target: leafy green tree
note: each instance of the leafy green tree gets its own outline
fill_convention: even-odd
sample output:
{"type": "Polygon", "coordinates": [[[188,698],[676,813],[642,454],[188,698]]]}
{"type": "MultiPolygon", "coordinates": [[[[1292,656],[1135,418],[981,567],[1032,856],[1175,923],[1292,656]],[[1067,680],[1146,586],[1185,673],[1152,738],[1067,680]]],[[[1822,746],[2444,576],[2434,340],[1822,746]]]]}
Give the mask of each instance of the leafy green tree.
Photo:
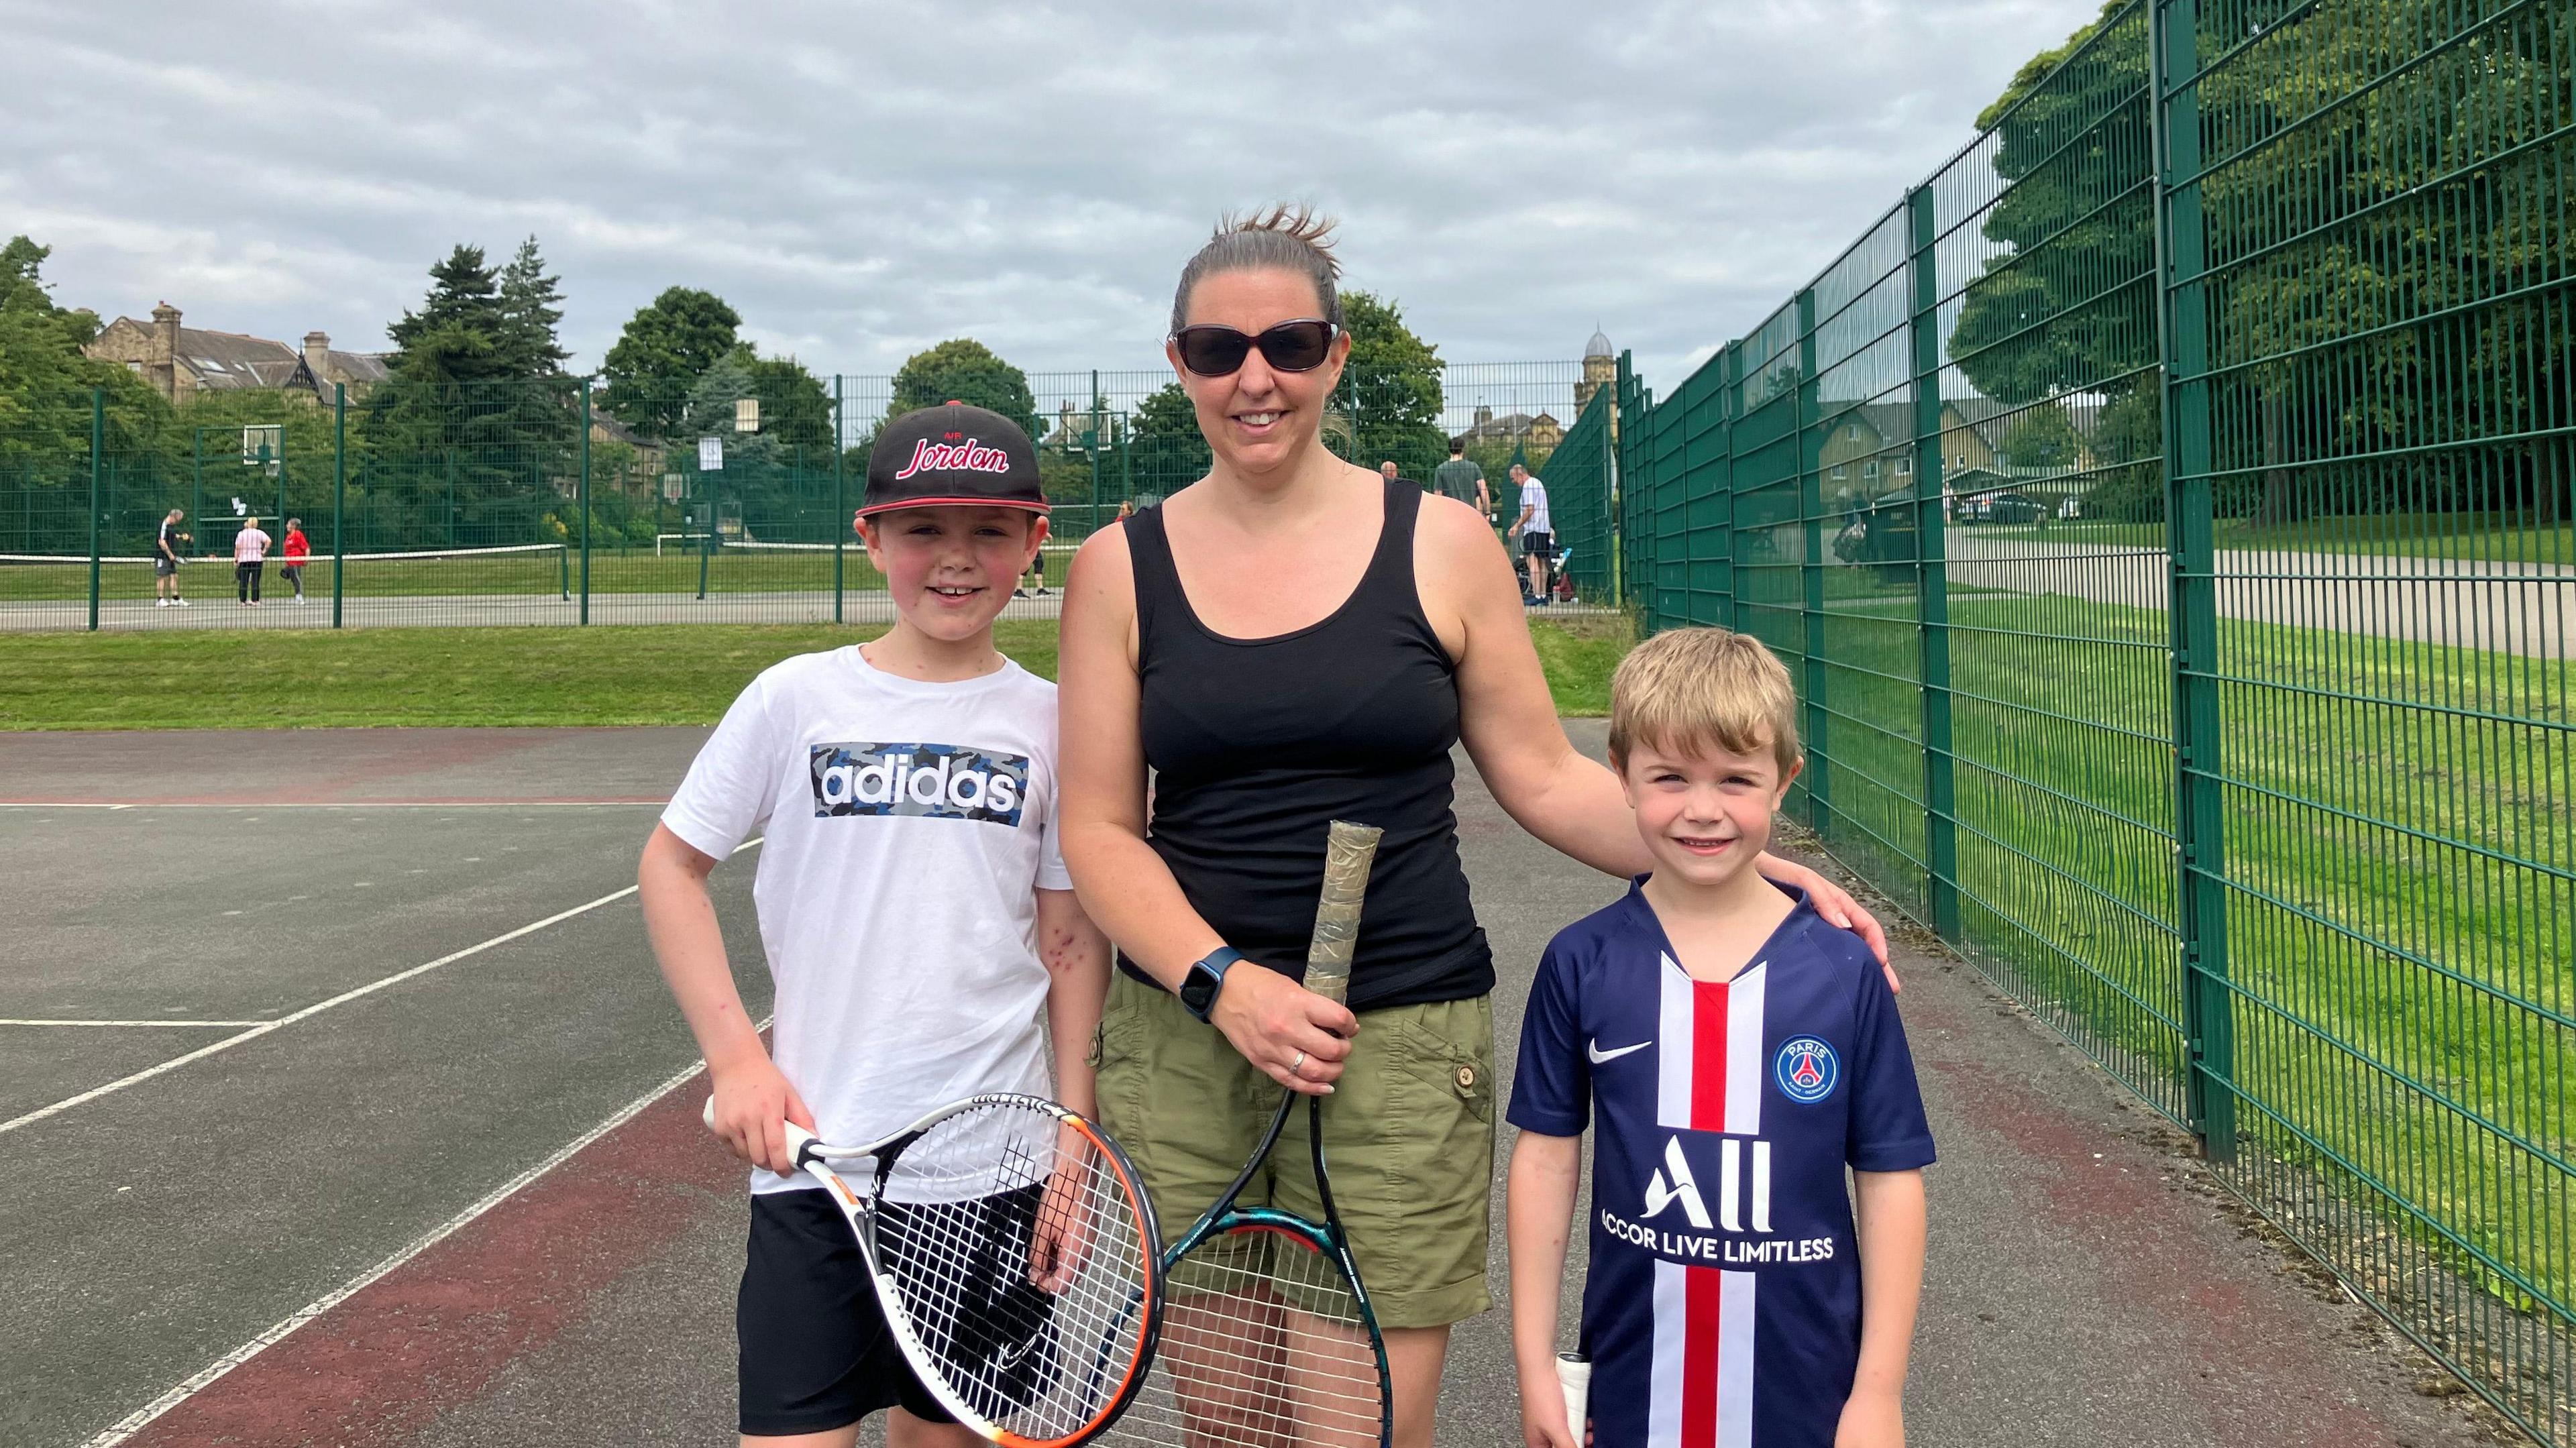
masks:
{"type": "Polygon", "coordinates": [[[597,401],[604,411],[651,437],[673,436],[692,385],[717,362],[736,351],[741,316],[723,300],[706,291],[673,286],[632,315],[604,359],[601,374],[606,384],[597,401]]]}
{"type": "Polygon", "coordinates": [[[1192,404],[1182,385],[1176,379],[1148,395],[1137,405],[1130,423],[1130,445],[1135,456],[1122,473],[1122,478],[1132,475],[1134,492],[1141,505],[1169,495],[1205,474],[1211,459],[1192,404]]]}
{"type": "MultiPolygon", "coordinates": [[[[0,545],[13,551],[71,552],[86,548],[92,390],[106,393],[106,447],[123,471],[166,424],[170,409],[149,383],[122,366],[85,357],[80,349],[101,330],[94,313],[58,307],[40,273],[49,249],[19,235],[0,248],[0,545]]],[[[127,541],[120,535],[109,540],[112,547],[127,541]]]]}
{"type": "Polygon", "coordinates": [[[1341,293],[1344,325],[1353,340],[1338,401],[1351,415],[1358,462],[1373,467],[1383,458],[1394,458],[1408,476],[1427,480],[1430,468],[1447,455],[1442,425],[1444,364],[1436,349],[1406,327],[1399,305],[1361,290],[1341,293]]]}
{"type": "MultiPolygon", "coordinates": [[[[2542,96],[2564,92],[2563,66],[2544,27],[2466,27],[2436,0],[2365,0],[2366,17],[2292,8],[2239,36],[2204,36],[2203,57],[2245,50],[2192,86],[2202,136],[2234,138],[2197,184],[2215,269],[2206,280],[2211,438],[2220,512],[2273,524],[2315,512],[2535,506],[2551,520],[2566,506],[2565,452],[2548,441],[2553,409],[2576,385],[2576,326],[2541,281],[2568,277],[2564,238],[2576,229],[2576,190],[2563,186],[2542,96]],[[2417,460],[2397,469],[2317,463],[2402,450],[2417,460]],[[2474,453],[2462,446],[2488,436],[2530,439],[2511,454],[2474,453]],[[2479,96],[2477,106],[2423,106],[2432,94],[2479,96]]],[[[1980,224],[1997,251],[1968,289],[1948,350],[1976,387],[2010,406],[2079,390],[2103,397],[2103,422],[2130,428],[2115,467],[2143,466],[2135,422],[2157,414],[2151,107],[2144,8],[2109,0],[2098,19],[2025,65],[1979,123],[1997,128],[1992,165],[2010,185],[1980,224]]],[[[2143,514],[2138,479],[2122,474],[2123,511],[2143,514]]]]}
{"type": "Polygon", "coordinates": [[[894,377],[890,416],[954,400],[987,408],[1017,423],[1034,439],[1040,435],[1034,396],[1025,374],[976,340],[960,338],[942,342],[907,359],[894,377]]]}
{"type": "Polygon", "coordinates": [[[1980,228],[1997,249],[1967,291],[1948,349],[1970,381],[1988,396],[2013,407],[2073,390],[2136,386],[2135,374],[2157,363],[2153,305],[2154,211],[2142,180],[2151,170],[2151,121],[2144,92],[2148,60],[2143,12],[2122,0],[2107,0],[2096,19],[2023,65],[2001,95],[1978,116],[1979,129],[1996,129],[1993,168],[2010,186],[1988,212],[1980,228]],[[2114,23],[2122,33],[2102,35],[2114,23]]]}
{"type": "Polygon", "coordinates": [[[792,357],[760,358],[746,345],[735,354],[748,378],[748,394],[760,402],[760,432],[788,450],[799,465],[827,468],[834,435],[832,397],[822,381],[792,357]]]}
{"type": "Polygon", "coordinates": [[[2007,465],[2016,470],[2044,469],[2061,472],[2078,466],[2082,452],[2082,441],[2062,407],[2044,404],[2033,407],[2016,417],[2002,436],[2000,450],[2007,465]]]}

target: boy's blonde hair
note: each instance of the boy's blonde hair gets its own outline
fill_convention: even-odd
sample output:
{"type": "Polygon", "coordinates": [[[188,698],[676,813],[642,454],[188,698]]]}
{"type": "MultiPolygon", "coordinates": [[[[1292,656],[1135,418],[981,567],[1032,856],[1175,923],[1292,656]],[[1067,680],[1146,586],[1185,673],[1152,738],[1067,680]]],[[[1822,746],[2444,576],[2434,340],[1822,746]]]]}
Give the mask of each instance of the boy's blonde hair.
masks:
{"type": "Polygon", "coordinates": [[[1632,649],[1614,673],[1608,746],[1614,768],[1624,770],[1633,745],[1642,743],[1663,752],[1686,754],[1707,752],[1711,746],[1742,755],[1769,747],[1785,779],[1803,759],[1796,726],[1796,698],[1788,670],[1759,640],[1721,627],[1669,629],[1632,649]]]}

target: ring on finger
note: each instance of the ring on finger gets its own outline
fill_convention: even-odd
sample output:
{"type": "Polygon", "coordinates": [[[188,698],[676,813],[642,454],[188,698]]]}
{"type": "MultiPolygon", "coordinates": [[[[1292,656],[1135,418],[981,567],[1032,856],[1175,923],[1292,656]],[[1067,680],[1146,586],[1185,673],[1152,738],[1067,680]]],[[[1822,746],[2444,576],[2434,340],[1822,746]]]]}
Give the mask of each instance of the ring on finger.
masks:
{"type": "Polygon", "coordinates": [[[1288,1067],[1292,1075],[1301,1074],[1302,1065],[1307,1057],[1307,1051],[1300,1049],[1288,1067]]]}

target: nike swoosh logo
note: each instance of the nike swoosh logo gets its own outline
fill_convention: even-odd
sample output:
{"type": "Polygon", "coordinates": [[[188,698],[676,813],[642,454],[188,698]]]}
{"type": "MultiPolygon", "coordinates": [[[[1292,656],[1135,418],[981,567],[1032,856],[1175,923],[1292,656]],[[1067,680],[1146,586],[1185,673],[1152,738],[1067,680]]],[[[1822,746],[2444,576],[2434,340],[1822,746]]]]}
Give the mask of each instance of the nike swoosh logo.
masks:
{"type": "Polygon", "coordinates": [[[1587,1053],[1592,1064],[1599,1065],[1646,1048],[1651,1042],[1642,1042],[1604,1052],[1598,1045],[1597,1038],[1587,1045],[1587,1053]]]}

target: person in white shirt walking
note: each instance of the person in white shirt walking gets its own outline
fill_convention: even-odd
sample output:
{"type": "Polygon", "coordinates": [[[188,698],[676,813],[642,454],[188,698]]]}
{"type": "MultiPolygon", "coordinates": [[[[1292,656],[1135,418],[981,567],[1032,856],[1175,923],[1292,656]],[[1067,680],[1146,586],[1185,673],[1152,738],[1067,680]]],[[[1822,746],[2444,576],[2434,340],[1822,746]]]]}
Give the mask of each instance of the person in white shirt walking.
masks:
{"type": "Polygon", "coordinates": [[[1520,512],[1513,528],[1520,533],[1528,584],[1524,598],[1525,606],[1536,606],[1546,601],[1548,575],[1553,556],[1553,539],[1548,500],[1543,481],[1520,464],[1513,464],[1508,473],[1520,490],[1520,512]]]}
{"type": "Polygon", "coordinates": [[[234,556],[237,580],[237,603],[256,607],[260,604],[264,563],[272,538],[259,528],[259,518],[253,516],[245,518],[243,526],[234,539],[234,556]]]}

